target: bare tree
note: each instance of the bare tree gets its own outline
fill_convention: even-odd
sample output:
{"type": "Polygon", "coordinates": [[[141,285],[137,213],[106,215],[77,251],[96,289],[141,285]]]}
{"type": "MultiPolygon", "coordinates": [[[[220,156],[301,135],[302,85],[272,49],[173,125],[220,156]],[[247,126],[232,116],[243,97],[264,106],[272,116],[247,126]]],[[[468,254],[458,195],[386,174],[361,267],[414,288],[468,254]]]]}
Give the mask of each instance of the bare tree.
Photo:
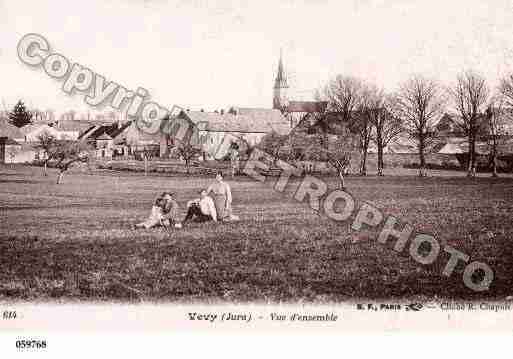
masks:
{"type": "Polygon", "coordinates": [[[440,87],[436,81],[419,75],[415,75],[401,85],[393,101],[393,113],[403,122],[405,131],[417,144],[420,163],[419,172],[419,176],[426,176],[426,170],[425,151],[435,136],[435,121],[441,113],[443,109],[444,103],[442,99],[440,87]]]}
{"type": "Polygon", "coordinates": [[[350,123],[350,127],[357,136],[359,141],[359,147],[361,156],[360,175],[364,176],[367,174],[366,165],[368,150],[372,137],[375,119],[379,112],[379,110],[382,106],[383,96],[384,98],[383,91],[379,89],[374,85],[365,85],[362,90],[360,102],[357,114],[350,123]]]}
{"type": "Polygon", "coordinates": [[[500,80],[499,91],[500,93],[503,97],[504,105],[508,107],[513,107],[513,73],[511,73],[504,77],[500,80]]]}
{"type": "Polygon", "coordinates": [[[393,115],[390,107],[392,102],[387,100],[382,90],[382,96],[376,106],[372,118],[372,123],[374,127],[373,136],[372,140],[373,140],[377,147],[377,162],[378,176],[384,176],[383,168],[384,169],[384,148],[389,145],[390,142],[398,137],[404,130],[402,123],[400,118],[393,115]]]}
{"type": "Polygon", "coordinates": [[[53,151],[53,157],[56,161],[55,167],[59,169],[59,174],[57,180],[57,184],[62,183],[62,180],[65,173],[67,171],[75,164],[80,162],[84,163],[88,163],[90,157],[89,156],[90,147],[86,143],[82,142],[70,141],[60,141],[53,151]]]}
{"type": "Polygon", "coordinates": [[[334,136],[329,140],[327,146],[321,143],[321,141],[316,141],[314,145],[307,150],[311,155],[315,155],[326,158],[328,163],[337,171],[341,190],[346,188],[345,179],[345,175],[351,164],[351,160],[356,152],[357,145],[356,145],[354,137],[349,130],[334,136]]]}
{"type": "Polygon", "coordinates": [[[54,157],[54,151],[56,147],[58,142],[56,137],[49,133],[45,131],[38,135],[38,143],[36,147],[43,150],[44,152],[43,164],[44,168],[43,175],[47,177],[47,169],[49,161],[54,157]]]}
{"type": "Polygon", "coordinates": [[[321,127],[319,132],[312,134],[308,134],[302,131],[296,131],[290,139],[291,154],[290,157],[296,160],[301,160],[324,161],[331,165],[337,171],[340,183],[340,188],[345,188],[345,175],[351,163],[351,159],[356,155],[358,151],[357,140],[353,133],[345,126],[338,129],[336,134],[327,135],[321,127]]]}
{"type": "Polygon", "coordinates": [[[363,81],[358,78],[348,76],[338,75],[325,86],[324,91],[324,96],[328,102],[328,111],[336,112],[340,114],[344,122],[350,122],[358,107],[360,106],[362,94],[364,87],[363,81]]]}
{"type": "Polygon", "coordinates": [[[477,135],[479,130],[486,121],[485,112],[488,105],[490,90],[484,77],[478,73],[472,70],[467,70],[458,75],[456,82],[449,91],[452,98],[454,107],[460,116],[454,119],[455,123],[468,139],[468,162],[467,175],[473,177],[476,171],[476,153],[475,148],[477,135]]]}
{"type": "Polygon", "coordinates": [[[486,118],[488,130],[488,144],[490,156],[490,162],[492,166],[492,177],[498,177],[497,166],[498,168],[498,159],[500,148],[503,144],[503,138],[506,132],[505,123],[506,118],[510,118],[510,113],[504,106],[507,99],[502,95],[493,97],[486,111],[486,118]]]}
{"type": "Polygon", "coordinates": [[[361,153],[360,174],[366,176],[366,163],[369,144],[371,139],[372,127],[370,109],[375,101],[377,90],[375,86],[368,85],[363,81],[357,77],[338,75],[325,86],[323,93],[324,97],[328,102],[327,110],[339,114],[342,122],[349,127],[351,132],[355,134],[359,141],[359,149],[361,153]]]}

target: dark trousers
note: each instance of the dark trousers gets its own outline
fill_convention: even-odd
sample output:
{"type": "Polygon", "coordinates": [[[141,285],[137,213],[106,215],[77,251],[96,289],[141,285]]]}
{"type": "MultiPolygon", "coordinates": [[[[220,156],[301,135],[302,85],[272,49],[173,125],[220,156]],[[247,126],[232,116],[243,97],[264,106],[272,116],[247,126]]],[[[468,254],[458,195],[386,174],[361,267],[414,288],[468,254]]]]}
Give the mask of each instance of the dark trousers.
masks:
{"type": "Polygon", "coordinates": [[[213,220],[212,216],[203,214],[198,204],[193,203],[188,209],[186,216],[183,222],[185,222],[191,220],[191,219],[195,222],[197,222],[201,223],[213,220]]]}

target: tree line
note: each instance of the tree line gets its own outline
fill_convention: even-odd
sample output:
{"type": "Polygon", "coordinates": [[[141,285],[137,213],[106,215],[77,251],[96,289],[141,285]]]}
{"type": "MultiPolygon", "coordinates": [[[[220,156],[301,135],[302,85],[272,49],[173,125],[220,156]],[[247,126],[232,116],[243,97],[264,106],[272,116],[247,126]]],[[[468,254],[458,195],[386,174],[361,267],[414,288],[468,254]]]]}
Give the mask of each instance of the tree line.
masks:
{"type": "MultiPolygon", "coordinates": [[[[468,146],[467,175],[473,177],[476,173],[476,144],[479,134],[486,128],[486,135],[494,177],[497,175],[497,165],[500,145],[504,138],[507,121],[512,121],[513,105],[513,74],[502,78],[499,87],[492,89],[483,75],[474,70],[467,70],[458,74],[454,82],[446,87],[436,80],[422,75],[413,75],[399,85],[394,92],[388,93],[377,85],[353,76],[338,75],[319,90],[316,96],[318,101],[327,101],[325,113],[317,114],[318,127],[321,133],[329,128],[329,124],[321,124],[331,118],[325,114],[336,114],[341,130],[331,132],[347,139],[349,135],[355,140],[338,154],[344,163],[348,163],[347,158],[356,152],[360,156],[359,174],[367,175],[367,156],[370,144],[374,143],[377,150],[377,173],[382,177],[384,165],[383,155],[386,147],[400,136],[405,136],[415,143],[419,161],[419,176],[426,176],[426,154],[439,135],[436,127],[441,117],[446,113],[451,113],[450,118],[455,129],[465,137],[468,146]]],[[[310,153],[316,153],[316,146],[311,143],[308,148],[310,153]]],[[[264,147],[272,147],[270,139],[265,139],[264,147]]],[[[325,143],[324,152],[328,155],[329,151],[325,143]]]]}

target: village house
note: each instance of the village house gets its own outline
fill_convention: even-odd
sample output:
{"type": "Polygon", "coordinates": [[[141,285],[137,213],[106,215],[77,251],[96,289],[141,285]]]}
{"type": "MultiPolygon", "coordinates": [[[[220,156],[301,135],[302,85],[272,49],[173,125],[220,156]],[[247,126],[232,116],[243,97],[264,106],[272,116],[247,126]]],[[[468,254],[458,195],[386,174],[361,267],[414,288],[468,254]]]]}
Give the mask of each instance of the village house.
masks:
{"type": "MultiPolygon", "coordinates": [[[[245,108],[237,108],[233,107],[230,111],[226,112],[182,111],[177,117],[188,121],[198,129],[199,140],[207,159],[221,159],[226,157],[232,143],[239,145],[243,143],[250,147],[258,145],[264,136],[272,132],[280,134],[288,134],[291,129],[289,123],[280,111],[275,109],[245,108]]],[[[169,138],[168,147],[172,145],[172,138],[169,138]]]]}
{"type": "Polygon", "coordinates": [[[45,134],[45,133],[54,137],[57,139],[61,139],[61,135],[58,130],[47,124],[41,124],[37,123],[35,124],[29,124],[24,126],[20,128],[21,136],[14,138],[13,139],[19,142],[38,142],[41,135],[45,134]]]}
{"type": "Polygon", "coordinates": [[[122,123],[120,122],[113,122],[115,123],[103,124],[98,124],[92,125],[81,134],[78,138],[79,141],[82,141],[87,143],[94,149],[96,158],[105,159],[111,159],[117,156],[128,156],[130,153],[130,146],[127,145],[125,132],[130,127],[131,122],[122,123]]]}
{"type": "Polygon", "coordinates": [[[77,140],[81,134],[91,127],[91,122],[84,121],[78,120],[60,120],[53,122],[50,126],[58,131],[61,140],[77,140]]]}
{"type": "Polygon", "coordinates": [[[16,138],[23,139],[25,134],[17,127],[9,123],[4,119],[0,119],[0,163],[20,163],[31,162],[39,156],[41,151],[39,150],[31,144],[15,140],[16,138]]]}

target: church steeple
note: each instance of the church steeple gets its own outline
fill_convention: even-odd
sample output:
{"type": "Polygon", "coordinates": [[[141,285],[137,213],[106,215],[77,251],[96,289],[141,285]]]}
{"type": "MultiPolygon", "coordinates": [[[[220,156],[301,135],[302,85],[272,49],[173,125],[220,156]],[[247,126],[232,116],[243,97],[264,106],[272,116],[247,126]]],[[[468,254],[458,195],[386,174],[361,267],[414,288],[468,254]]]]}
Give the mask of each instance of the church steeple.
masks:
{"type": "Polygon", "coordinates": [[[283,110],[286,105],[287,101],[287,95],[286,93],[289,86],[288,85],[287,77],[284,69],[281,49],[280,52],[280,56],[279,60],[278,69],[275,80],[273,90],[274,88],[273,95],[273,108],[283,110]]]}
{"type": "Polygon", "coordinates": [[[275,80],[274,88],[288,88],[287,78],[284,69],[281,49],[280,51],[280,56],[279,61],[277,74],[275,80]]]}

